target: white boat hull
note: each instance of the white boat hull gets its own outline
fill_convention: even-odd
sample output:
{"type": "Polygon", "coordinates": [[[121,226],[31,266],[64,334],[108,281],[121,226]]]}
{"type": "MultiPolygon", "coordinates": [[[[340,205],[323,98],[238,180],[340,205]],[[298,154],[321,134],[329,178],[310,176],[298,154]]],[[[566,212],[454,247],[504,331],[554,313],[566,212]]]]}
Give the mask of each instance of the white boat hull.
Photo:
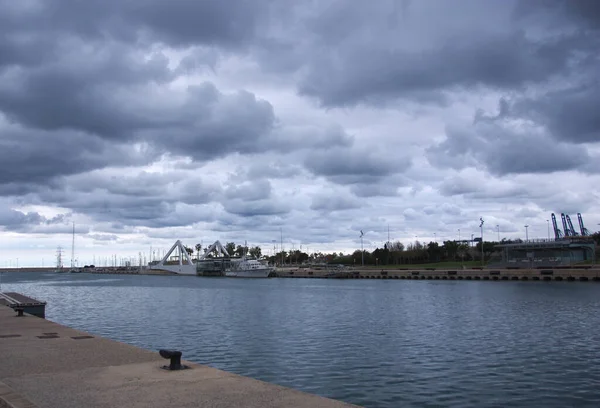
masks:
{"type": "Polygon", "coordinates": [[[228,277],[251,278],[268,278],[268,277],[272,269],[254,269],[252,270],[230,270],[225,272],[225,276],[228,277]]]}
{"type": "Polygon", "coordinates": [[[196,267],[195,263],[191,265],[166,265],[152,266],[148,269],[153,270],[158,270],[170,272],[181,275],[197,275],[196,267]]]}

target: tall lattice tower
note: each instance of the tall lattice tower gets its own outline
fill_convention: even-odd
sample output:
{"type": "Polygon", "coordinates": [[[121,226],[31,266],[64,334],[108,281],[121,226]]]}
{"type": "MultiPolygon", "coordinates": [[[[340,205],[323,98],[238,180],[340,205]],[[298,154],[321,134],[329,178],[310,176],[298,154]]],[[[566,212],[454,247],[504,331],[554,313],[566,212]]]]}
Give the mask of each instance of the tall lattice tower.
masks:
{"type": "Polygon", "coordinates": [[[57,270],[61,270],[63,267],[63,261],[62,257],[63,253],[63,250],[61,246],[58,246],[56,253],[56,264],[57,270]]]}

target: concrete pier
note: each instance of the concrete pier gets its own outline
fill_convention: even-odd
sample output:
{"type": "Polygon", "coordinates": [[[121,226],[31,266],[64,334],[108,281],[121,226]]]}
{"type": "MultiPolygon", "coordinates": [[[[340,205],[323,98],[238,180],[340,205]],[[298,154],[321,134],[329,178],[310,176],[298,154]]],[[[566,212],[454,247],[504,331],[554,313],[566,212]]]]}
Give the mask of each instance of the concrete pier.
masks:
{"type": "Polygon", "coordinates": [[[49,321],[26,314],[20,317],[10,307],[0,306],[0,408],[75,408],[126,407],[130,408],[187,407],[257,407],[340,408],[354,406],[341,402],[324,398],[185,361],[191,369],[170,371],[159,368],[170,362],[159,356],[158,352],[152,352],[69,328],[49,321]]]}
{"type": "Polygon", "coordinates": [[[10,292],[4,293],[0,292],[0,305],[7,306],[20,313],[27,313],[41,318],[45,318],[45,310],[46,302],[42,302],[15,292],[10,292]]]}
{"type": "Polygon", "coordinates": [[[498,281],[567,281],[600,282],[600,268],[596,266],[590,267],[564,267],[525,269],[493,268],[448,269],[444,268],[404,269],[378,268],[346,268],[336,271],[324,269],[296,268],[278,268],[277,277],[288,278],[352,279],[398,279],[421,280],[475,280],[498,281]]]}

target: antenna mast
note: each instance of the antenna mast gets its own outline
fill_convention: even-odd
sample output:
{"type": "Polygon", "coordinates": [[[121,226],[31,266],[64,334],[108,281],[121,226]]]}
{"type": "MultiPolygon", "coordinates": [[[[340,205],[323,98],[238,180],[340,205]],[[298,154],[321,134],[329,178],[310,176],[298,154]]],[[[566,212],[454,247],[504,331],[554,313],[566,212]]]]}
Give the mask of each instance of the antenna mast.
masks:
{"type": "Polygon", "coordinates": [[[62,255],[62,251],[63,253],[62,247],[58,246],[56,254],[57,269],[59,270],[63,268],[62,255]]]}
{"type": "Polygon", "coordinates": [[[387,245],[387,249],[390,250],[390,236],[389,223],[388,226],[388,234],[387,245]]]}

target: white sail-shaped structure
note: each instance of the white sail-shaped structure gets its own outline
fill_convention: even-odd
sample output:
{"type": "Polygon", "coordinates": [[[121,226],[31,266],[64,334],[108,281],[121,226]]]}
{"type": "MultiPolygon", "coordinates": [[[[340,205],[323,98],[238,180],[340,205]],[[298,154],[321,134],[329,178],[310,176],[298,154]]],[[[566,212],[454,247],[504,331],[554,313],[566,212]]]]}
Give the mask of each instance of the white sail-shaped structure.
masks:
{"type": "Polygon", "coordinates": [[[196,266],[180,240],[177,240],[163,258],[157,264],[148,266],[150,269],[161,270],[186,275],[196,275],[196,266]],[[168,264],[168,260],[174,251],[178,256],[178,264],[168,264]]]}

